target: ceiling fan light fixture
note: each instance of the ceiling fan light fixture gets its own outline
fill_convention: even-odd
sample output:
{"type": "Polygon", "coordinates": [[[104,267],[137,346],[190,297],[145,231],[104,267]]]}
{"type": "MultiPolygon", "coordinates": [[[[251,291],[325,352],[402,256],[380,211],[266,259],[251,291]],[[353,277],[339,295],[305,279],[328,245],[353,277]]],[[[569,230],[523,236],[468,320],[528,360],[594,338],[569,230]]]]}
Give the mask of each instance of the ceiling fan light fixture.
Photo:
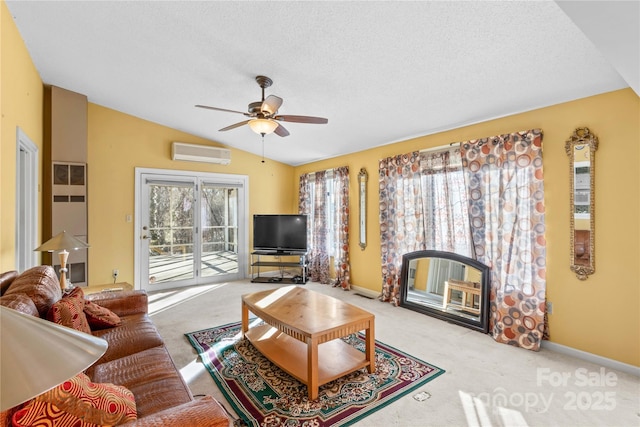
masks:
{"type": "Polygon", "coordinates": [[[272,120],[261,118],[257,119],[253,119],[248,122],[249,127],[257,134],[272,134],[279,125],[278,123],[272,120]]]}

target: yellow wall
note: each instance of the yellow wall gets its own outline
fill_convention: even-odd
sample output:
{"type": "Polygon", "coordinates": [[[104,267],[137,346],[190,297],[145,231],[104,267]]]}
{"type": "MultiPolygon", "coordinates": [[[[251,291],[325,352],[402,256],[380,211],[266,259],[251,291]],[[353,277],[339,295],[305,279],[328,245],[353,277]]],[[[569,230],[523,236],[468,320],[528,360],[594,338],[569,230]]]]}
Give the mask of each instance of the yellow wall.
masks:
{"type": "Polygon", "coordinates": [[[469,126],[296,167],[292,191],[298,192],[297,177],[304,173],[346,165],[350,167],[351,187],[350,210],[353,214],[350,229],[355,231],[350,240],[351,270],[352,284],[378,292],[381,288],[380,246],[378,208],[379,201],[377,176],[378,160],[384,157],[460,141],[536,128],[543,129],[547,254],[547,299],[553,303],[554,313],[549,318],[551,341],[640,367],[640,289],[639,282],[640,236],[639,222],[640,168],[640,104],[638,96],[629,88],[469,126]],[[596,273],[586,281],[579,281],[569,269],[570,169],[564,145],[576,127],[586,126],[599,137],[600,146],[595,156],[596,184],[595,192],[596,250],[596,273]],[[363,252],[358,245],[356,176],[362,166],[369,172],[368,201],[367,247],[363,252]]]}
{"type": "Polygon", "coordinates": [[[466,275],[465,280],[477,283],[481,283],[481,278],[482,276],[480,271],[474,268],[467,268],[466,270],[465,268],[466,275]]]}
{"type": "MultiPolygon", "coordinates": [[[[103,284],[112,282],[111,273],[114,268],[119,268],[119,280],[134,283],[134,244],[138,234],[134,229],[134,222],[126,222],[126,215],[134,215],[134,183],[136,167],[195,171],[202,172],[247,175],[249,179],[249,220],[256,213],[288,213],[292,204],[293,194],[288,190],[293,179],[293,167],[269,160],[261,164],[262,158],[240,150],[232,149],[230,166],[171,160],[171,142],[176,141],[213,146],[222,145],[94,104],[88,103],[88,188],[89,224],[88,239],[91,246],[89,250],[89,284],[103,284]]],[[[260,143],[260,137],[255,136],[256,145],[260,143]]]]}
{"type": "MultiPolygon", "coordinates": [[[[39,76],[5,3],[3,1],[0,5],[0,55],[1,59],[0,76],[0,182],[0,271],[15,269],[15,247],[16,199],[16,134],[18,126],[38,146],[40,158],[40,171],[42,163],[43,121],[42,117],[43,99],[43,87],[39,76]]],[[[42,175],[38,181],[42,182],[42,175]]]]}
{"type": "Polygon", "coordinates": [[[430,264],[430,258],[424,258],[416,260],[416,269],[414,287],[417,290],[421,290],[426,292],[427,288],[428,275],[430,264]]]}

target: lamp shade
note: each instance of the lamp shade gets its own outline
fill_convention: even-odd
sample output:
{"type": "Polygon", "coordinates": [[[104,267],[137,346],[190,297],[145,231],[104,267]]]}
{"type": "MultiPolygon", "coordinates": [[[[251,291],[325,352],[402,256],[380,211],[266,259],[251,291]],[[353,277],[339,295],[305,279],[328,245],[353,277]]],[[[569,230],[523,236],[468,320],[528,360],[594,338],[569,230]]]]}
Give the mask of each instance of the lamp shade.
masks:
{"type": "Polygon", "coordinates": [[[89,248],[89,245],[66,231],[62,231],[50,239],[34,250],[35,251],[44,251],[69,250],[73,250],[85,248],[89,248]]]}
{"type": "Polygon", "coordinates": [[[278,123],[272,120],[266,119],[253,119],[248,122],[249,127],[256,133],[261,134],[272,134],[279,125],[278,123]]]}
{"type": "Polygon", "coordinates": [[[56,386],[86,369],[104,354],[108,345],[106,340],[32,316],[0,305],[0,411],[14,407],[56,386]]]}

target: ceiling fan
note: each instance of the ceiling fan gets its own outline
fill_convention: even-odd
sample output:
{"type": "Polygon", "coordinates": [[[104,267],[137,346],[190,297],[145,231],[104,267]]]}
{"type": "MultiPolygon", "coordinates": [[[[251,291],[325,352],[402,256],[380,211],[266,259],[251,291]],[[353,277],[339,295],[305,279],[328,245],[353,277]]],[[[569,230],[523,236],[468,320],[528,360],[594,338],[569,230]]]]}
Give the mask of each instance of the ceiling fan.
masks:
{"type": "Polygon", "coordinates": [[[248,112],[244,112],[202,105],[195,105],[199,108],[242,114],[250,119],[230,125],[219,130],[220,131],[227,131],[247,124],[254,132],[262,135],[274,133],[281,137],[285,137],[289,135],[288,130],[281,125],[278,121],[300,123],[324,124],[328,123],[328,119],[319,117],[292,115],[278,115],[278,110],[283,103],[283,99],[274,95],[270,95],[265,98],[265,89],[271,86],[273,82],[269,77],[263,76],[256,76],[255,80],[262,89],[262,101],[248,103],[248,112]]]}

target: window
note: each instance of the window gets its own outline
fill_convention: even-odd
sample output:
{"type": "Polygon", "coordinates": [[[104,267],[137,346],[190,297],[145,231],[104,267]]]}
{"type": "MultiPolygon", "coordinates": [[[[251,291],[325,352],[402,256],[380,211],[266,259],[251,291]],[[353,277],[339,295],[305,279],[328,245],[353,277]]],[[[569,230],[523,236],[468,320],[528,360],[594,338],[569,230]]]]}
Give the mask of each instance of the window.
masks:
{"type": "Polygon", "coordinates": [[[461,155],[458,147],[441,151],[418,151],[379,160],[379,175],[382,179],[379,187],[380,203],[380,221],[383,292],[382,300],[397,304],[402,256],[407,253],[426,249],[452,252],[471,257],[473,247],[469,222],[465,178],[462,168],[461,155]]]}
{"type": "Polygon", "coordinates": [[[446,251],[456,253],[473,258],[473,246],[469,221],[467,192],[460,150],[456,148],[440,151],[420,153],[420,167],[421,189],[420,193],[424,210],[425,249],[446,251]]]}
{"type": "Polygon", "coordinates": [[[349,209],[349,175],[348,166],[334,169],[321,171],[302,175],[300,179],[299,213],[307,215],[308,219],[307,223],[309,228],[308,241],[310,269],[309,275],[312,280],[328,284],[330,280],[330,264],[332,259],[338,282],[344,288],[349,288],[348,237],[349,209]]]}

